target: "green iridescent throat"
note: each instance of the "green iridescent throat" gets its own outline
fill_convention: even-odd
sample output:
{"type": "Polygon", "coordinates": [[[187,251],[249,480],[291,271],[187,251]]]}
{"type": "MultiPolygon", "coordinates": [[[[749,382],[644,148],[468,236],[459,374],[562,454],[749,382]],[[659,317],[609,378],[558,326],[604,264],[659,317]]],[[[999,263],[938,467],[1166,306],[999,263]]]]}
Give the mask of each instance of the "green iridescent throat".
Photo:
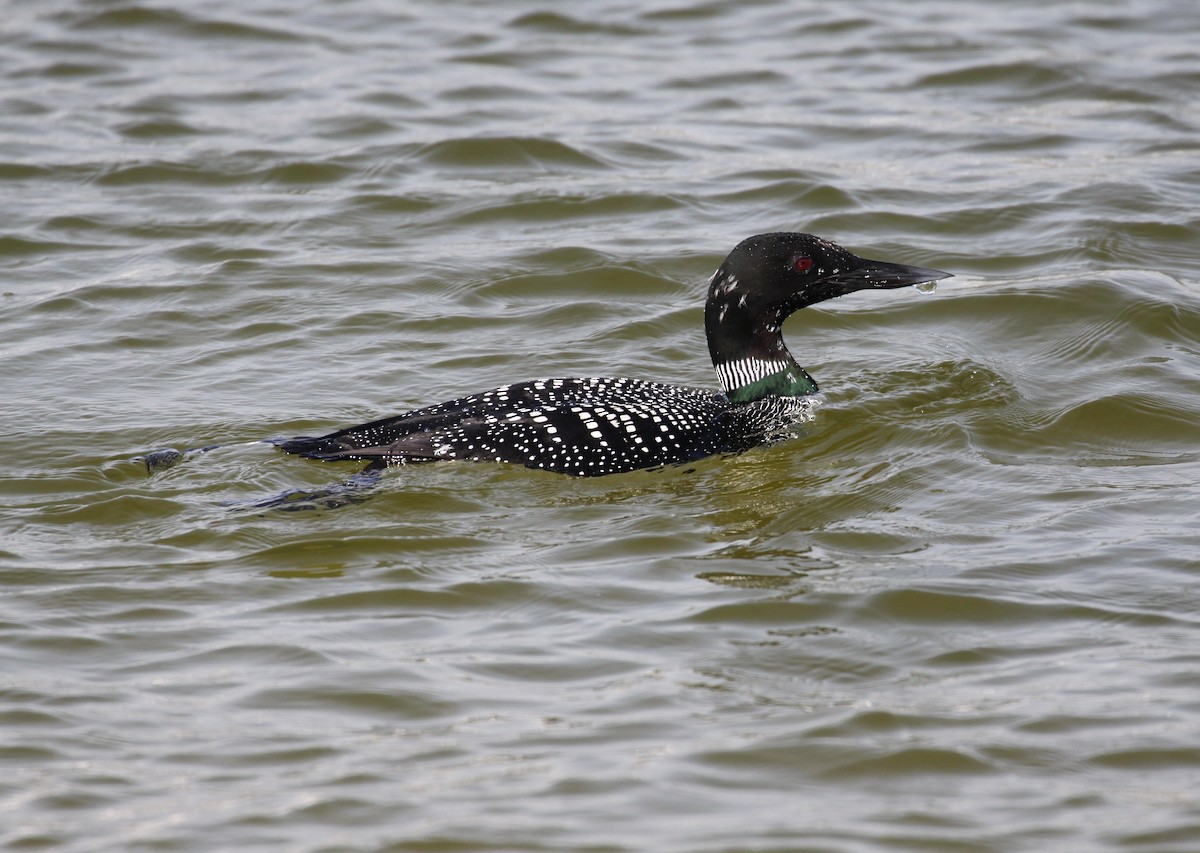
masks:
{"type": "Polygon", "coordinates": [[[729,399],[735,403],[750,403],[770,396],[795,397],[813,394],[819,390],[815,381],[800,367],[793,366],[727,392],[729,399]]]}

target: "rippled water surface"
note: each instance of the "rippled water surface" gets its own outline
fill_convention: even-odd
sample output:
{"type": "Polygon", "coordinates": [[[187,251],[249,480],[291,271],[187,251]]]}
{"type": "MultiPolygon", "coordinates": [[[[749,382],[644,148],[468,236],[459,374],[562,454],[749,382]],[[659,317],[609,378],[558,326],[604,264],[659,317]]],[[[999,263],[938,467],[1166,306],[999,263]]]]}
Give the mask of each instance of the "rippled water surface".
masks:
{"type": "Polygon", "coordinates": [[[8,850],[853,851],[1196,850],[1200,815],[1200,8],[1190,0],[1055,3],[856,0],[845,2],[168,2],[13,0],[0,27],[0,656],[0,841],[8,850]],[[296,512],[231,509],[291,489],[323,489],[355,471],[284,456],[258,440],[326,430],[513,381],[551,375],[614,375],[713,386],[701,315],[706,277],[743,236],[775,229],[812,231],[866,255],[953,271],[934,294],[866,292],[801,311],[785,329],[794,354],[821,381],[826,403],[796,440],[679,469],[579,480],[504,466],[449,464],[393,470],[361,504],[296,512]],[[152,475],[135,458],[151,449],[224,445],[152,475]]]}

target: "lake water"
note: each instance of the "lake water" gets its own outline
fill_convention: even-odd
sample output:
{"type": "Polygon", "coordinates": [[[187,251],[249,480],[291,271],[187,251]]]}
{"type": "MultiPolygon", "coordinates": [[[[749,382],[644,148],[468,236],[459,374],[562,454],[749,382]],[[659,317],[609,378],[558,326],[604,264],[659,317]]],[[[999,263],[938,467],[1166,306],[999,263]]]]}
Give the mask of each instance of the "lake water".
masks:
{"type": "Polygon", "coordinates": [[[1184,851],[1200,850],[1200,6],[1189,0],[1060,3],[851,0],[844,2],[241,2],[12,0],[0,28],[0,828],[3,849],[95,851],[1184,851]],[[801,311],[784,329],[792,350],[822,385],[825,403],[797,439],[680,469],[580,480],[505,466],[452,464],[392,469],[367,501],[335,509],[234,511],[230,504],[339,483],[356,469],[286,457],[258,440],[325,431],[522,379],[605,374],[715,387],[701,325],[706,277],[742,237],[776,229],[812,231],[868,256],[951,271],[934,294],[867,291],[801,311]],[[151,449],[224,445],[152,476],[135,458],[151,449]]]}

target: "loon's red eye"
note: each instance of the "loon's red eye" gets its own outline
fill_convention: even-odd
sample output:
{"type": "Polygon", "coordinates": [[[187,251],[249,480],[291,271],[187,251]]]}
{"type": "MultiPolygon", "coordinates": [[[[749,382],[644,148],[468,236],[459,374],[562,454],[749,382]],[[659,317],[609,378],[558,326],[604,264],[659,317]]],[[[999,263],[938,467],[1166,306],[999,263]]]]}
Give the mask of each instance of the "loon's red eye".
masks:
{"type": "Polygon", "coordinates": [[[806,272],[812,268],[813,262],[811,258],[807,256],[798,256],[793,262],[793,268],[799,272],[806,272]]]}

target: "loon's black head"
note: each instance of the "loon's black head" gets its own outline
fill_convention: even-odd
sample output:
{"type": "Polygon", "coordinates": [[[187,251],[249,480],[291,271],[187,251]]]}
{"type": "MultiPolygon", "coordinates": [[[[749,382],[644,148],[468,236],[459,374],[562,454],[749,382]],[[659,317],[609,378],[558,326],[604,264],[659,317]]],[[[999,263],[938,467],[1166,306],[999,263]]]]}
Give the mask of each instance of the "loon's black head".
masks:
{"type": "Polygon", "coordinates": [[[736,245],[711,279],[705,311],[705,323],[711,357],[727,393],[735,400],[748,401],[772,394],[802,394],[817,391],[816,385],[787,352],[780,330],[784,319],[802,307],[864,289],[890,289],[939,280],[951,275],[941,271],[862,258],[829,241],[804,233],[780,232],[753,236],[736,245]]]}

